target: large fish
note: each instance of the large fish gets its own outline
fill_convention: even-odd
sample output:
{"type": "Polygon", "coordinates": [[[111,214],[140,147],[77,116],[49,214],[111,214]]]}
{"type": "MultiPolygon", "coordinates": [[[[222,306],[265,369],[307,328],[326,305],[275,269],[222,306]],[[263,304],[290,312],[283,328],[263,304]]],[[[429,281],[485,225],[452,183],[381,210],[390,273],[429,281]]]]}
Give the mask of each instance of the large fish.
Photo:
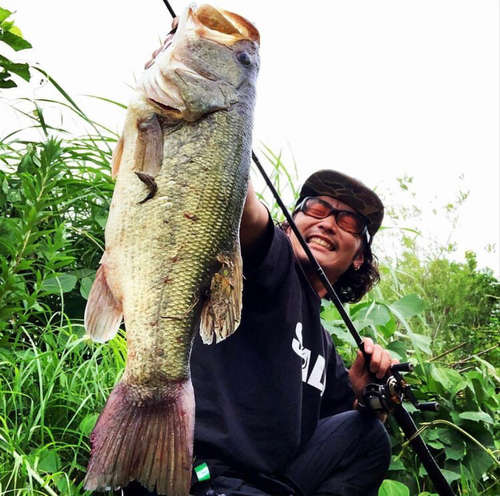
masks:
{"type": "Polygon", "coordinates": [[[188,496],[191,479],[194,409],[189,360],[194,335],[199,329],[205,342],[218,341],[233,333],[241,315],[242,267],[239,245],[239,227],[249,176],[255,84],[259,63],[258,49],[259,34],[252,24],[236,14],[204,5],[187,9],[140,79],[128,110],[123,134],[113,155],[113,173],[117,179],[106,229],[106,249],[88,300],[85,318],[87,332],[94,340],[102,342],[115,336],[123,317],[126,326],[128,355],[123,377],[113,390],[91,436],[92,450],[85,483],[87,490],[107,490],[121,488],[134,479],[149,489],[171,496],[188,496]]]}

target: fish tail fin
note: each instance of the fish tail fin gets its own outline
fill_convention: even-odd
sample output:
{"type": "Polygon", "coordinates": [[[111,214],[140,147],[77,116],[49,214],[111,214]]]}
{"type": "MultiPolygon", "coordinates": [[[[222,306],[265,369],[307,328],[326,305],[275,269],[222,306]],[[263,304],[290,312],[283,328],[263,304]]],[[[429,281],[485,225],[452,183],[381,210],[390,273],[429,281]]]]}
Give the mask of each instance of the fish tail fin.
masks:
{"type": "Polygon", "coordinates": [[[117,489],[124,487],[133,480],[138,481],[150,491],[156,490],[157,494],[172,496],[185,496],[189,494],[192,465],[192,450],[194,431],[194,394],[190,379],[174,381],[154,393],[144,391],[120,381],[113,390],[96,424],[91,436],[92,451],[85,480],[85,489],[90,491],[117,489]]]}
{"type": "Polygon", "coordinates": [[[227,255],[219,254],[218,259],[221,265],[220,270],[213,276],[208,296],[205,300],[203,305],[200,324],[200,334],[205,344],[212,344],[214,335],[217,343],[225,339],[233,333],[237,328],[241,319],[242,301],[243,279],[243,272],[242,261],[239,243],[237,242],[232,253],[227,255]]]}

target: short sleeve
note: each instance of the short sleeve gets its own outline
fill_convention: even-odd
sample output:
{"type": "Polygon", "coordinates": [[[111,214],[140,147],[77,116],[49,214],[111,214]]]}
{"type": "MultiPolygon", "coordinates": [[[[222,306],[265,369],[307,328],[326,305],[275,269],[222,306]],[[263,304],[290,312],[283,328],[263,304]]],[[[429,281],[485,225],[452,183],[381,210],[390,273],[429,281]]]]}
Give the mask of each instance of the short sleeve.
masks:
{"type": "Polygon", "coordinates": [[[270,237],[267,239],[268,247],[261,257],[258,264],[251,261],[243,260],[243,269],[245,280],[245,287],[258,294],[261,300],[267,296],[271,297],[276,292],[278,287],[282,286],[290,275],[290,267],[293,266],[292,260],[294,256],[290,242],[287,235],[278,227],[271,223],[271,228],[266,235],[270,237]]]}

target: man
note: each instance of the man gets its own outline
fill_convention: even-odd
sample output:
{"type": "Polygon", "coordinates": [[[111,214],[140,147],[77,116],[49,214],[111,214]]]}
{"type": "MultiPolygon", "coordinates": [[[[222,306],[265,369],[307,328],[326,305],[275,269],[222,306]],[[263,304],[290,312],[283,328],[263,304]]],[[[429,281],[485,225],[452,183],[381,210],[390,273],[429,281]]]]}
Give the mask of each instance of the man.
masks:
{"type": "MultiPolygon", "coordinates": [[[[266,208],[261,204],[250,185],[243,213],[240,236],[244,265],[243,319],[235,335],[216,345],[206,346],[196,337],[192,357],[192,376],[196,400],[195,457],[194,495],[308,495],[367,496],[376,495],[390,461],[390,446],[387,434],[381,422],[370,414],[358,410],[363,388],[371,381],[360,352],[348,372],[320,321],[321,298],[326,297],[326,291],[291,229],[275,227],[266,208]]],[[[382,221],[384,208],[378,196],[359,181],[335,171],[322,170],[308,178],[301,190],[294,214],[296,224],[322,268],[344,302],[357,302],[379,279],[371,251],[371,242],[382,221]]],[[[385,376],[391,363],[389,352],[365,338],[365,350],[371,356],[370,371],[380,379],[385,376]]]]}

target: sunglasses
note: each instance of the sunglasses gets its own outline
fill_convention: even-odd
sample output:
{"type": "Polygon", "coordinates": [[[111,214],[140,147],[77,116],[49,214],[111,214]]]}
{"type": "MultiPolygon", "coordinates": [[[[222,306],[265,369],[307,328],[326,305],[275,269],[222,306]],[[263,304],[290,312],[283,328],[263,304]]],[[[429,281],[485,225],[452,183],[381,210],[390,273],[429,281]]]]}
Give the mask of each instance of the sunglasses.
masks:
{"type": "Polygon", "coordinates": [[[354,212],[334,208],[327,202],[315,197],[306,197],[296,208],[294,213],[300,211],[309,216],[319,219],[324,219],[331,215],[333,215],[337,224],[341,229],[350,233],[363,236],[367,231],[367,226],[366,222],[362,216],[354,212]]]}

